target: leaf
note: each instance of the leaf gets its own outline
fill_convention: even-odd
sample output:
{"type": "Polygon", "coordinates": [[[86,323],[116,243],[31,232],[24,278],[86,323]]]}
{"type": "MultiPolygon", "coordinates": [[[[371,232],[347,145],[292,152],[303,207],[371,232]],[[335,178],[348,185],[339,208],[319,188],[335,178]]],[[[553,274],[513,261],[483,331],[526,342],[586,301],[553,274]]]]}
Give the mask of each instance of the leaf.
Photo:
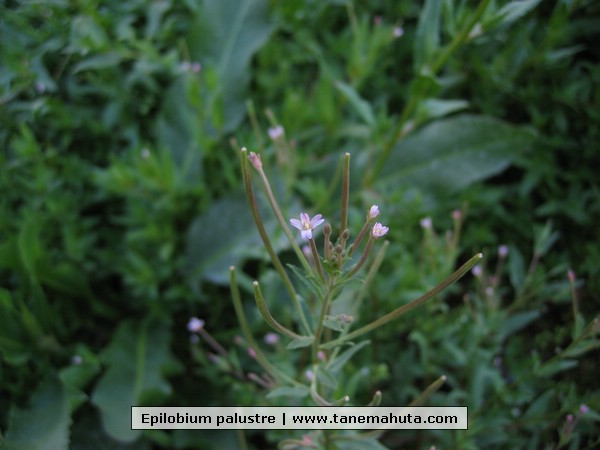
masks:
{"type": "Polygon", "coordinates": [[[398,184],[418,188],[431,195],[439,195],[458,191],[476,182],[496,174],[507,168],[515,157],[526,150],[532,143],[534,135],[529,131],[487,116],[459,115],[436,121],[426,126],[398,143],[384,168],[380,177],[380,182],[384,187],[398,184]]]}
{"type": "Polygon", "coordinates": [[[141,430],[131,430],[130,413],[131,406],[154,404],[161,403],[171,392],[171,387],[165,379],[167,369],[177,364],[170,353],[168,328],[163,324],[147,321],[140,323],[128,321],[120,325],[108,347],[101,356],[108,368],[97,384],[92,395],[92,402],[99,408],[105,430],[114,438],[126,442],[132,442],[140,436],[141,430]]]}
{"type": "Polygon", "coordinates": [[[265,396],[270,399],[279,397],[298,398],[303,398],[309,395],[310,391],[308,387],[304,386],[284,386],[272,390],[265,396]]]}
{"type": "Polygon", "coordinates": [[[156,133],[158,141],[168,150],[182,175],[182,178],[191,182],[196,182],[202,176],[201,167],[203,151],[201,144],[201,135],[203,131],[198,125],[199,120],[198,113],[190,101],[185,77],[180,77],[170,87],[165,94],[160,115],[157,120],[157,126],[156,133]]]}
{"type": "Polygon", "coordinates": [[[540,311],[526,311],[514,314],[505,321],[500,332],[499,337],[501,341],[522,329],[541,316],[540,311]]]}
{"type": "Polygon", "coordinates": [[[314,340],[314,336],[304,336],[302,337],[297,339],[293,339],[287,346],[286,348],[289,349],[303,348],[308,346],[312,344],[314,340]]]}
{"type": "MultiPolygon", "coordinates": [[[[194,281],[205,280],[218,284],[229,285],[229,267],[239,265],[248,258],[267,257],[266,252],[262,248],[262,242],[250,214],[248,205],[241,199],[226,198],[212,204],[203,215],[194,220],[188,231],[186,246],[186,253],[187,267],[190,278],[194,281]]],[[[271,237],[273,245],[276,251],[282,248],[287,242],[283,233],[279,233],[281,240],[274,239],[278,225],[273,215],[264,213],[263,218],[266,230],[271,237]]]]}
{"type": "Polygon", "coordinates": [[[32,395],[30,404],[26,409],[14,408],[10,410],[8,429],[1,446],[2,450],[44,450],[48,449],[57,450],[67,450],[69,446],[69,429],[71,421],[66,390],[63,384],[58,378],[50,375],[32,395]]]}
{"type": "Polygon", "coordinates": [[[363,348],[371,342],[367,340],[352,346],[339,355],[338,357],[331,361],[329,363],[327,367],[332,374],[337,374],[350,359],[354,355],[363,348]]]}
{"type": "Polygon", "coordinates": [[[538,5],[541,0],[519,0],[510,2],[505,5],[499,10],[495,14],[491,21],[503,25],[507,25],[512,23],[519,19],[538,5]]]}
{"type": "Polygon", "coordinates": [[[357,113],[368,126],[375,126],[375,116],[370,104],[360,96],[354,87],[340,81],[336,81],[335,86],[350,103],[357,113]]]}
{"type": "Polygon", "coordinates": [[[202,8],[187,40],[190,54],[194,60],[201,61],[204,66],[214,66],[218,78],[225,111],[225,119],[222,132],[232,131],[241,121],[245,113],[245,97],[249,79],[251,57],[263,46],[272,32],[272,26],[268,21],[268,3],[264,0],[222,0],[204,2],[202,8]]]}
{"type": "Polygon", "coordinates": [[[535,370],[535,375],[543,377],[550,377],[555,374],[572,368],[578,365],[578,361],[570,359],[561,359],[543,365],[535,370]]]}
{"type": "Polygon", "coordinates": [[[417,115],[419,121],[425,121],[446,116],[469,107],[469,103],[467,101],[458,99],[426,99],[419,104],[417,115]]]}
{"type": "Polygon", "coordinates": [[[421,13],[415,37],[414,46],[414,55],[415,73],[420,73],[424,65],[430,61],[439,47],[439,36],[440,32],[439,28],[442,8],[442,0],[426,0],[421,13]]]}

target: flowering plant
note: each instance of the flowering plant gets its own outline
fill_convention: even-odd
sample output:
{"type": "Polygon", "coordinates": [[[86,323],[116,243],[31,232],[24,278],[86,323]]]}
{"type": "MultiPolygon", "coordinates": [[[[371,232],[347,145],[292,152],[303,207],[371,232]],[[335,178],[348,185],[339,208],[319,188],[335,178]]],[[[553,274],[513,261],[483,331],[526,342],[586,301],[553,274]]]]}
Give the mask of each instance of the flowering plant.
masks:
{"type": "MultiPolygon", "coordinates": [[[[371,257],[376,241],[388,234],[390,228],[375,220],[382,214],[377,204],[368,209],[363,226],[352,242],[348,218],[350,163],[350,153],[345,153],[343,161],[341,215],[338,238],[333,240],[333,227],[320,213],[311,217],[307,212],[301,212],[298,218],[289,218],[289,224],[300,232],[300,238],[309,244],[303,251],[294,236],[274,195],[260,156],[243,148],[241,152],[243,180],[252,216],[270,258],[295,308],[297,324],[284,325],[273,316],[258,281],[253,281],[253,291],[256,304],[264,320],[278,333],[290,339],[287,349],[310,349],[310,359],[306,367],[296,372],[305,374],[303,381],[270,362],[252,335],[237,284],[235,267],[230,268],[230,277],[234,306],[245,338],[249,344],[249,353],[265,371],[261,377],[253,373],[252,379],[262,386],[272,389],[268,397],[293,393],[298,397],[309,397],[319,406],[343,405],[350,401],[348,394],[335,399],[329,397],[339,388],[336,379],[345,363],[369,341],[355,343],[356,339],[392,321],[422,304],[467,273],[482,258],[481,253],[474,256],[438,285],[414,301],[403,305],[367,324],[351,329],[362,302],[384,258],[389,242],[385,239],[372,259],[371,257]],[[303,270],[293,266],[288,267],[309,289],[310,302],[300,294],[275,250],[265,226],[257,204],[250,165],[257,172],[271,208],[299,261],[303,270]],[[362,277],[360,288],[353,294],[351,303],[344,302],[340,309],[335,302],[348,289],[356,289],[348,283],[357,278],[365,267],[366,272],[362,277]],[[323,228],[322,252],[320,252],[316,240],[316,232],[322,224],[323,228]]],[[[443,384],[445,377],[440,377],[411,404],[418,405],[443,384]]],[[[370,405],[378,405],[381,400],[381,392],[376,391],[370,405]]],[[[286,448],[294,448],[294,441],[289,441],[286,448]]]]}

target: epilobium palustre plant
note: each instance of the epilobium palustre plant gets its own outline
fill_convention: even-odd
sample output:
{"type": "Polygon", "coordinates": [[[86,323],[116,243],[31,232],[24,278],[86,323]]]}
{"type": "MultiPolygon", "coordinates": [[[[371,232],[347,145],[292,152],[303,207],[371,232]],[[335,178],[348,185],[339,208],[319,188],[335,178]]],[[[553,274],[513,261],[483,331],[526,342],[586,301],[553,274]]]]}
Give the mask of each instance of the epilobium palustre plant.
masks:
{"type": "MultiPolygon", "coordinates": [[[[261,350],[251,332],[244,310],[233,266],[230,271],[233,302],[245,338],[253,352],[252,356],[265,372],[262,385],[267,385],[274,389],[295,389],[321,406],[342,405],[350,401],[349,396],[343,395],[339,398],[330,398],[331,393],[337,389],[336,380],[345,362],[368,342],[356,343],[357,339],[405,314],[427,301],[467,273],[482,258],[481,253],[474,256],[438,285],[417,299],[401,306],[369,323],[353,328],[354,318],[383,260],[389,242],[383,239],[390,229],[378,220],[382,213],[377,205],[371,206],[366,213],[364,223],[354,239],[348,219],[350,172],[350,154],[346,153],[343,162],[341,217],[337,238],[333,237],[333,226],[320,214],[311,215],[300,210],[296,217],[286,218],[274,195],[260,156],[243,148],[241,152],[243,180],[252,215],[265,247],[295,309],[296,323],[285,326],[273,316],[258,281],[253,281],[253,292],[257,307],[265,321],[278,333],[289,339],[288,349],[309,349],[308,367],[299,368],[293,373],[305,375],[300,379],[274,365],[261,350]],[[251,173],[255,171],[279,224],[297,257],[302,269],[290,265],[289,268],[309,290],[314,301],[309,302],[301,296],[274,248],[258,207],[251,173]],[[354,289],[351,304],[344,303],[346,312],[332,307],[346,289],[354,289]],[[317,244],[316,230],[323,228],[323,243],[317,244]],[[308,246],[303,250],[297,240],[297,235],[308,246]]],[[[445,377],[440,377],[412,403],[419,404],[444,382],[445,377]]],[[[370,405],[378,405],[381,400],[381,392],[376,392],[370,405]]]]}

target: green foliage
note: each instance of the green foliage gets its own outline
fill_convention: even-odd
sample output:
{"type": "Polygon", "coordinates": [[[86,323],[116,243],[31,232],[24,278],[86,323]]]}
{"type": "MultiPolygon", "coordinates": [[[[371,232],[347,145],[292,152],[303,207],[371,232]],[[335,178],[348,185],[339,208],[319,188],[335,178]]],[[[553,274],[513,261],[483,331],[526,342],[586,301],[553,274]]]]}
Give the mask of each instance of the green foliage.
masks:
{"type": "MultiPolygon", "coordinates": [[[[277,441],[302,438],[286,430],[242,433],[141,432],[129,430],[129,408],[134,405],[312,404],[311,391],[303,384],[313,342],[307,337],[268,344],[258,338],[270,331],[252,302],[242,304],[254,342],[243,339],[227,287],[229,266],[235,265],[243,299],[252,296],[252,280],[259,280],[271,313],[287,328],[304,333],[299,311],[291,306],[248,212],[239,165],[239,146],[260,153],[286,220],[302,212],[321,213],[334,225],[339,219],[340,154],[352,152],[349,224],[360,223],[371,204],[378,204],[388,219],[390,245],[372,281],[347,284],[323,324],[330,338],[357,330],[429,291],[472,254],[484,252],[481,276],[467,278],[415,311],[341,349],[317,375],[333,399],[349,395],[353,404],[368,404],[380,389],[384,405],[408,404],[443,374],[448,380],[427,404],[469,406],[469,430],[388,433],[379,439],[341,437],[330,448],[397,448],[417,445],[444,448],[597,448],[600,398],[596,382],[600,285],[598,150],[600,137],[598,41],[600,9],[595,1],[306,1],[227,0],[223,1],[57,0],[41,2],[4,1],[0,6],[0,400],[0,449],[71,448],[272,448],[277,441]],[[248,351],[256,345],[280,372],[297,382],[275,387],[248,351]],[[206,335],[185,330],[191,316],[203,317],[206,335]],[[270,138],[267,128],[283,127],[283,135],[270,138]],[[506,258],[496,254],[500,244],[509,248],[506,258]],[[339,318],[350,312],[355,320],[350,325],[339,318]],[[432,227],[418,227],[424,217],[431,218],[432,227]]],[[[302,279],[302,268],[292,267],[294,249],[270,214],[267,200],[256,193],[266,230],[298,296],[302,313],[318,308],[319,278],[302,279]]]]}

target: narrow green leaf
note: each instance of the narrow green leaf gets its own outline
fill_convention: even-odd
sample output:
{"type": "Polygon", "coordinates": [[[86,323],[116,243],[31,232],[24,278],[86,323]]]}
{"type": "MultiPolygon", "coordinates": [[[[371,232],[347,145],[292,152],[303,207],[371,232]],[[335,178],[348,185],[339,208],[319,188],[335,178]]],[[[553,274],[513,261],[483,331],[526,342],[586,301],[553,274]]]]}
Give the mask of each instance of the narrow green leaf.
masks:
{"type": "Polygon", "coordinates": [[[359,351],[370,343],[369,339],[356,344],[351,346],[334,359],[329,362],[328,367],[330,372],[335,375],[339,373],[346,363],[359,351]]]}
{"type": "Polygon", "coordinates": [[[305,386],[284,386],[272,390],[265,396],[270,399],[281,397],[284,397],[300,399],[308,396],[310,392],[309,388],[305,386]]]}
{"type": "Polygon", "coordinates": [[[431,61],[432,58],[439,47],[440,21],[442,9],[442,0],[426,0],[425,4],[422,9],[415,37],[414,46],[414,57],[415,73],[420,73],[424,65],[431,61]]]}
{"type": "Polygon", "coordinates": [[[355,88],[341,81],[336,81],[335,86],[338,90],[349,102],[356,112],[367,125],[372,126],[375,124],[375,115],[371,106],[367,101],[363,99],[355,89],[355,88]]]}
{"type": "Polygon", "coordinates": [[[314,336],[303,336],[303,337],[295,339],[294,339],[288,344],[286,348],[290,349],[303,348],[311,345],[314,340],[314,336]]]}

